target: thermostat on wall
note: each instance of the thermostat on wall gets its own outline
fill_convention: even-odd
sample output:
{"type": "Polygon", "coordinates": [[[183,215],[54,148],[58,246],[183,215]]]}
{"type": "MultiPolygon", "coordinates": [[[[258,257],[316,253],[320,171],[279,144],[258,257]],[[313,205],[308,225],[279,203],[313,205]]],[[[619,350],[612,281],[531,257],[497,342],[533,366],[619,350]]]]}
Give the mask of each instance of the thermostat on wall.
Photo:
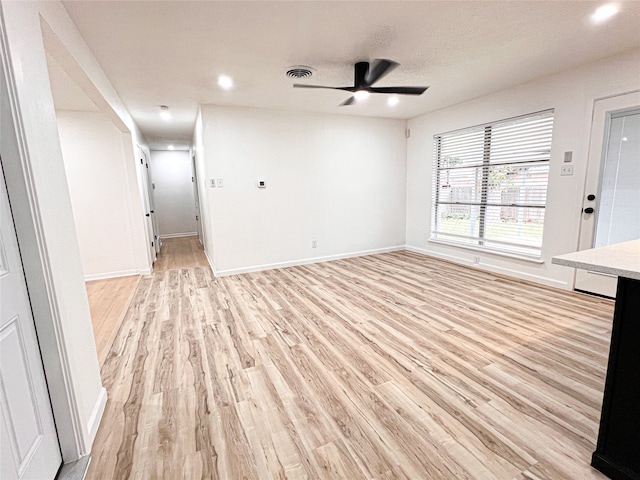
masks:
{"type": "Polygon", "coordinates": [[[266,182],[262,180],[263,181],[258,181],[257,183],[257,187],[262,189],[266,188],[266,182]]]}

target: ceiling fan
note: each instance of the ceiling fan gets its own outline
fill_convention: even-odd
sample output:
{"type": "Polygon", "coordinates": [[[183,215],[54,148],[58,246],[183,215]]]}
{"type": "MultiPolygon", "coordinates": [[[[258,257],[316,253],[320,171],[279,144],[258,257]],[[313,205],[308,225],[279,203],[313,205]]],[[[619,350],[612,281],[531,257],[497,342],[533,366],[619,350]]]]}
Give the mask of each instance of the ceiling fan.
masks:
{"type": "Polygon", "coordinates": [[[352,105],[357,99],[364,98],[371,93],[396,94],[405,95],[420,95],[430,87],[373,87],[372,85],[400,65],[397,62],[385,59],[376,59],[371,64],[368,62],[359,62],[354,65],[354,86],[350,87],[336,87],[302,84],[294,84],[293,88],[316,88],[333,89],[347,91],[354,94],[339,105],[341,106],[352,105]]]}

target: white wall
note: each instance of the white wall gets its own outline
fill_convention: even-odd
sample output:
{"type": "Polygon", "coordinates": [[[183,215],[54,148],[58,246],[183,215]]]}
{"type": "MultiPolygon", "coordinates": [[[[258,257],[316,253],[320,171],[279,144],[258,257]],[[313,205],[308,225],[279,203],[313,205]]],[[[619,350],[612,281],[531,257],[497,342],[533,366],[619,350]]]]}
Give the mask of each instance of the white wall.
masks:
{"type": "Polygon", "coordinates": [[[205,245],[218,275],[398,248],[405,244],[406,147],[403,121],[212,106],[202,106],[204,167],[198,174],[207,180],[203,196],[208,207],[211,235],[205,245]],[[223,178],[224,188],[210,188],[210,178],[223,178]],[[258,180],[266,181],[266,189],[257,189],[258,180]],[[317,248],[311,248],[312,239],[317,239],[317,248]]]}
{"type": "Polygon", "coordinates": [[[136,222],[144,213],[132,204],[138,189],[136,175],[127,166],[134,161],[126,154],[130,151],[124,145],[122,132],[116,128],[108,117],[98,112],[83,112],[57,111],[58,128],[80,251],[85,279],[104,278],[145,273],[146,259],[136,247],[136,243],[147,241],[139,235],[143,232],[134,228],[136,222]]]}
{"type": "Polygon", "coordinates": [[[188,151],[156,151],[152,150],[150,166],[154,187],[153,191],[154,203],[154,209],[160,236],[164,237],[190,235],[195,235],[197,232],[194,192],[192,180],[193,175],[191,158],[188,151]]]}
{"type": "Polygon", "coordinates": [[[596,98],[627,92],[640,87],[640,55],[634,51],[506,90],[412,119],[408,125],[411,131],[407,152],[407,214],[406,235],[408,248],[461,263],[472,264],[474,257],[480,257],[479,267],[563,288],[572,288],[573,270],[551,264],[552,256],[577,250],[577,246],[586,170],[593,104],[596,98]],[[547,204],[542,252],[543,264],[538,264],[429,242],[433,148],[433,135],[445,132],[551,108],[555,109],[555,114],[547,204]],[[559,176],[565,150],[573,152],[574,176],[559,176]]]}
{"type": "Polygon", "coordinates": [[[46,53],[65,71],[66,75],[113,124],[123,134],[124,154],[128,173],[131,178],[137,177],[137,185],[130,184],[130,207],[142,215],[131,218],[131,228],[136,238],[134,244],[135,256],[144,262],[138,267],[142,273],[150,273],[152,263],[155,257],[151,243],[153,236],[151,224],[145,221],[144,213],[148,211],[144,208],[147,193],[144,187],[145,168],[141,168],[139,161],[140,148],[149,154],[146,142],[139,129],[95,58],[60,2],[54,1],[46,1],[37,4],[43,18],[42,33],[46,53]]]}

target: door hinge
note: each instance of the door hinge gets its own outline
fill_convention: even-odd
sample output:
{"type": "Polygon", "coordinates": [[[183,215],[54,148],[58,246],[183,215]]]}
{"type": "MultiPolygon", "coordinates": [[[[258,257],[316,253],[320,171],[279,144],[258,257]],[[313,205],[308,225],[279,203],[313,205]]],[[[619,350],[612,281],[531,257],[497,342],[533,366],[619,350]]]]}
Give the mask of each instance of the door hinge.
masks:
{"type": "Polygon", "coordinates": [[[143,161],[143,159],[140,159],[141,164],[145,163],[143,161]]]}
{"type": "Polygon", "coordinates": [[[152,240],[151,244],[152,248],[154,246],[154,242],[152,240]]]}
{"type": "Polygon", "coordinates": [[[148,164],[149,163],[145,164],[146,168],[148,169],[149,168],[148,164]]]}

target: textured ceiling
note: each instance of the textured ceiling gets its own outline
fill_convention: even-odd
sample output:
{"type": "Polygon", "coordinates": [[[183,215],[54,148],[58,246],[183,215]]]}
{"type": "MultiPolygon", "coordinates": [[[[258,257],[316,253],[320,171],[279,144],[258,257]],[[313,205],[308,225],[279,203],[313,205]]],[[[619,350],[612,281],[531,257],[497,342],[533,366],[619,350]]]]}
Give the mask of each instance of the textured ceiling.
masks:
{"type": "Polygon", "coordinates": [[[588,17],[600,3],[589,1],[392,1],[349,1],[225,2],[203,1],[64,1],[64,6],[152,147],[160,148],[169,143],[188,145],[199,104],[229,105],[392,118],[410,118],[582,64],[640,47],[640,1],[621,2],[621,12],[607,23],[593,26],[588,17]],[[430,85],[430,89],[420,97],[405,97],[393,108],[387,106],[385,96],[373,95],[365,102],[353,106],[337,107],[349,94],[340,91],[292,89],[293,80],[284,76],[288,66],[304,64],[315,68],[314,76],[301,82],[340,86],[353,84],[353,62],[387,57],[402,64],[376,85],[430,85]],[[222,91],[216,83],[219,74],[231,75],[237,85],[230,91],[222,91]],[[160,104],[169,105],[174,118],[166,123],[158,117],[160,104]]]}

